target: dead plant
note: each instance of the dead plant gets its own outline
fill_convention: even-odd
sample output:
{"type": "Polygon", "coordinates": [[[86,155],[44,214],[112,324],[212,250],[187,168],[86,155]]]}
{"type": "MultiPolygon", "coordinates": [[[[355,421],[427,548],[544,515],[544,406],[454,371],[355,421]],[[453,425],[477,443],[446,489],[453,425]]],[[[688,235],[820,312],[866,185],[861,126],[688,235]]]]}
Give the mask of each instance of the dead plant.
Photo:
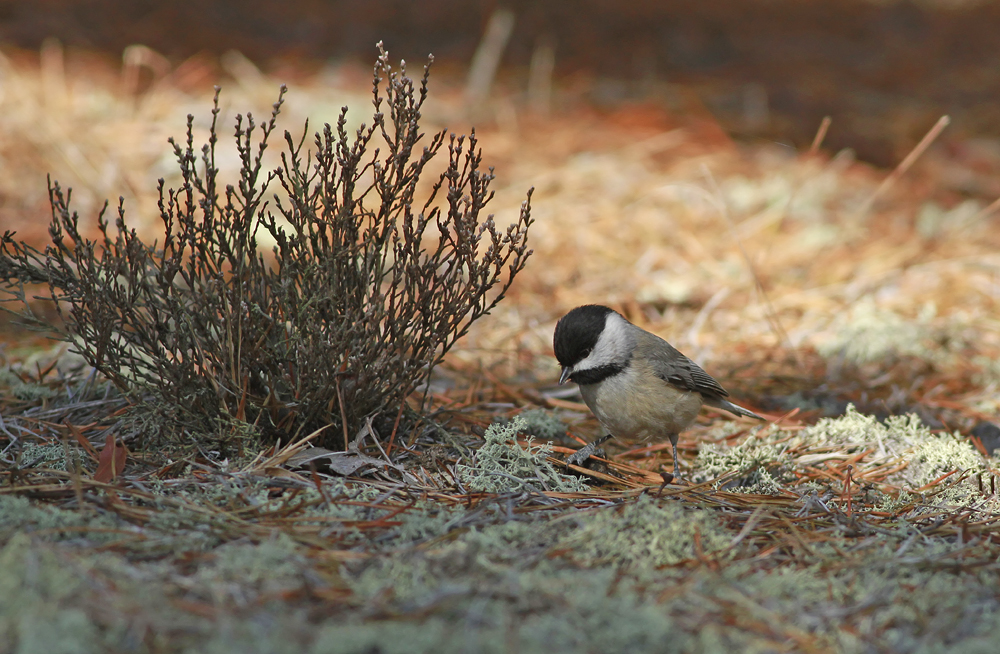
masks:
{"type": "Polygon", "coordinates": [[[184,181],[178,189],[159,187],[163,240],[149,245],[127,226],[123,200],[112,229],[103,209],[97,221],[102,236],[94,242],[81,234],[78,214],[70,209],[71,192],[50,181],[51,243],[40,251],[5,232],[0,243],[0,275],[7,301],[19,301],[23,318],[53,330],[136,404],[151,404],[174,416],[211,425],[222,419],[254,424],[265,433],[292,434],[333,422],[339,428],[324,431],[325,445],[342,444],[369,416],[396,416],[405,399],[426,381],[434,367],[470,326],[500,302],[529,257],[530,190],[516,223],[503,231],[481,213],[491,198],[492,170],[484,171],[474,131],[469,138],[438,132],[426,140],[418,127],[428,85],[428,65],[419,84],[392,68],[381,44],[373,81],[374,118],[350,136],[344,107],[336,126],[327,125],[306,148],[307,125],[299,140],[285,132],[286,149],[277,168],[268,172],[261,163],[283,102],[283,87],[268,121],[258,127],[251,115],[236,117],[235,139],[241,165],[238,182],[222,188],[216,163],[218,90],[208,144],[196,149],[190,115],[185,143],[171,142],[184,181]],[[63,322],[54,326],[31,311],[25,284],[43,283],[63,322]],[[417,183],[429,162],[447,145],[448,165],[420,202],[417,183]],[[257,241],[262,228],[276,244],[269,255],[257,241]],[[276,181],[285,197],[268,188],[276,181]],[[381,139],[385,152],[372,144],[381,139]]]}

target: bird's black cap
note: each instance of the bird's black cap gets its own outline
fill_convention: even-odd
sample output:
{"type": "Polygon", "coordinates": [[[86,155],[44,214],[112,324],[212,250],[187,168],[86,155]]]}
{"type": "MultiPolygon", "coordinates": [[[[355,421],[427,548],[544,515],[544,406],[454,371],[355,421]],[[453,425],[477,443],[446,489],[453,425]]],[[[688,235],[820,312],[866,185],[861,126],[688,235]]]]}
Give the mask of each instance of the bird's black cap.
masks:
{"type": "Polygon", "coordinates": [[[606,306],[596,305],[585,305],[573,309],[560,319],[556,326],[553,341],[553,347],[557,359],[562,367],[571,367],[586,357],[597,343],[605,326],[607,316],[614,311],[606,306]]]}

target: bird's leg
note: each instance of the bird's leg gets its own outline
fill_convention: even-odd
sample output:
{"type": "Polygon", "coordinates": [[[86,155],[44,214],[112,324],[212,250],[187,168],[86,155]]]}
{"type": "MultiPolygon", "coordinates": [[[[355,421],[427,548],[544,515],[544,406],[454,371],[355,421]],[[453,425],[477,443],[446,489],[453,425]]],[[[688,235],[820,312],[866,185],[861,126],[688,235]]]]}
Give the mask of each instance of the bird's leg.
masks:
{"type": "Polygon", "coordinates": [[[674,481],[680,481],[680,475],[678,451],[677,447],[678,435],[671,435],[670,438],[672,448],[674,471],[674,481]]]}
{"type": "Polygon", "coordinates": [[[679,458],[678,456],[677,445],[678,435],[668,435],[672,446],[674,467],[673,468],[673,474],[663,471],[661,465],[661,476],[663,481],[658,490],[657,495],[661,496],[666,486],[672,482],[680,482],[679,458]]]}
{"type": "Polygon", "coordinates": [[[596,449],[602,444],[611,438],[612,436],[608,434],[588,444],[575,452],[566,459],[566,463],[580,466],[595,453],[596,449]]]}

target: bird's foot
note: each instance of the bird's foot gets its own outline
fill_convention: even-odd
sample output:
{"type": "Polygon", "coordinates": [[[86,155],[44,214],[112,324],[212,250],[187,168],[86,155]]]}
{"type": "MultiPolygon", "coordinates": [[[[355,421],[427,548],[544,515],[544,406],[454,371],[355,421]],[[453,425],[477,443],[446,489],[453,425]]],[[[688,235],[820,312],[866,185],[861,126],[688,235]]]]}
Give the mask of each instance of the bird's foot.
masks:
{"type": "Polygon", "coordinates": [[[681,477],[679,467],[675,467],[673,473],[662,470],[660,471],[660,475],[663,481],[659,487],[657,493],[658,496],[662,494],[665,488],[669,485],[685,485],[687,482],[681,477]]]}
{"type": "Polygon", "coordinates": [[[606,435],[588,444],[579,450],[570,455],[566,460],[567,464],[580,466],[596,453],[599,446],[611,438],[611,435],[606,435]]]}
{"type": "Polygon", "coordinates": [[[661,496],[665,488],[673,481],[675,477],[672,473],[666,472],[661,472],[661,477],[663,480],[663,482],[658,489],[657,496],[661,496]]]}

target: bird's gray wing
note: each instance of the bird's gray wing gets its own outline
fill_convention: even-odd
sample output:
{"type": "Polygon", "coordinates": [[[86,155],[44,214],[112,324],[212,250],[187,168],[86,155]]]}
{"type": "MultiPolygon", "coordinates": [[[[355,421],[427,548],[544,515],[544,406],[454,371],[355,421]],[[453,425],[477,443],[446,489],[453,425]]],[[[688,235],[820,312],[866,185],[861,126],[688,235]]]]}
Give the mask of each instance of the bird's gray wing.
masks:
{"type": "Polygon", "coordinates": [[[647,332],[640,337],[640,347],[645,351],[641,354],[647,358],[658,376],[666,382],[683,389],[700,393],[711,398],[728,397],[729,393],[713,378],[694,362],[661,338],[647,332]]]}

